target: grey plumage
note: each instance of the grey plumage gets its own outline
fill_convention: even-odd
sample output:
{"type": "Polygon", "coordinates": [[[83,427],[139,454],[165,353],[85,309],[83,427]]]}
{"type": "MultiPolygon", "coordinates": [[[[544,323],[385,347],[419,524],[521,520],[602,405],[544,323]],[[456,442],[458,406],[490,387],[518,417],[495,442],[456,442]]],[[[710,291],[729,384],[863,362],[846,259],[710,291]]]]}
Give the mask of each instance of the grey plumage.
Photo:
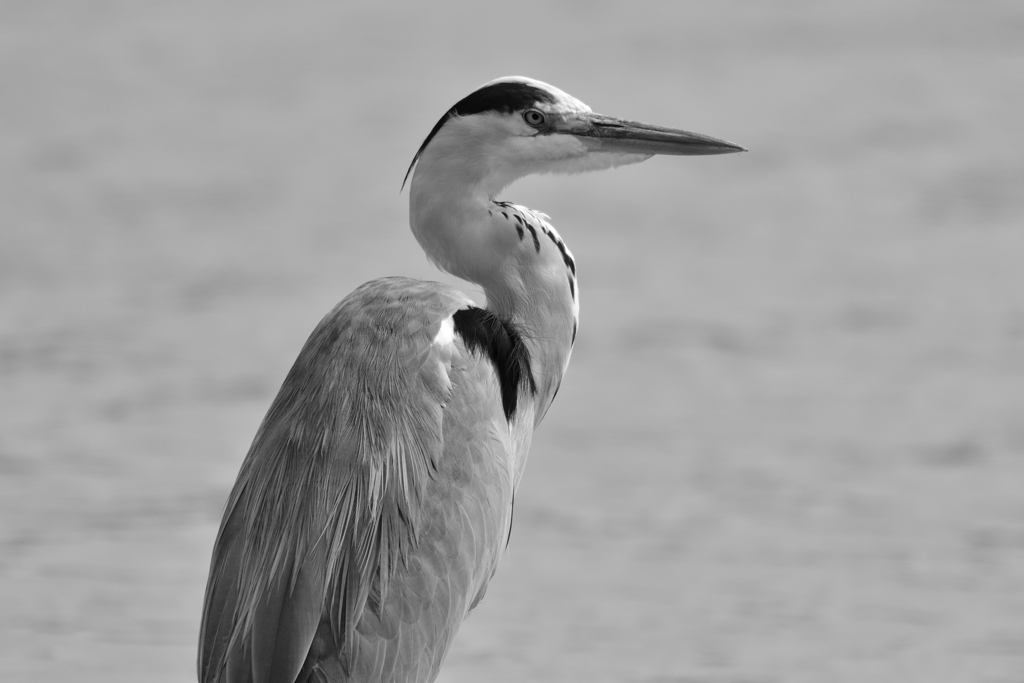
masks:
{"type": "Polygon", "coordinates": [[[582,102],[547,84],[515,76],[486,84],[448,111],[430,133],[410,165],[410,227],[429,258],[443,269],[480,285],[488,298],[486,312],[449,286],[400,278],[378,279],[359,287],[322,320],[305,344],[258,431],[233,488],[215,544],[203,610],[198,662],[200,683],[425,682],[433,681],[464,617],[482,598],[509,536],[515,490],[522,475],[533,432],[556,396],[576,338],[579,311],[576,261],[544,215],[494,198],[506,185],[528,173],[596,170],[641,161],[653,154],[715,154],[741,150],[736,145],[704,136],[596,115],[582,102]]]}

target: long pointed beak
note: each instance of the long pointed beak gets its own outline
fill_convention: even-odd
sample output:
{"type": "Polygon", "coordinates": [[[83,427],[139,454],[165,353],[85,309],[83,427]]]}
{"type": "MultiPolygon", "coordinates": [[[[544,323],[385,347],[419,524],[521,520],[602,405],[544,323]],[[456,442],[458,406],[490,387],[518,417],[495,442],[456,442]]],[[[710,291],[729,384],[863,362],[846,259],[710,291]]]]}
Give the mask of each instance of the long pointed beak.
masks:
{"type": "Polygon", "coordinates": [[[587,114],[572,123],[570,129],[562,131],[576,136],[594,151],[655,155],[714,155],[748,151],[744,148],[723,140],[696,133],[596,114],[587,114]]]}

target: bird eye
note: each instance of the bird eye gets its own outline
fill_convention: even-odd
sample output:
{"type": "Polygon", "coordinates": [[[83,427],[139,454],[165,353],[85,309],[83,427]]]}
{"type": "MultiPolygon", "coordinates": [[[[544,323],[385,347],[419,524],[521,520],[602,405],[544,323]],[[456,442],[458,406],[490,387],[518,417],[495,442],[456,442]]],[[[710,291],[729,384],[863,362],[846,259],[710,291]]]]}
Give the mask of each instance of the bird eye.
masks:
{"type": "Polygon", "coordinates": [[[534,109],[531,109],[524,112],[523,117],[526,123],[535,127],[543,125],[545,121],[545,115],[539,111],[534,109]]]}

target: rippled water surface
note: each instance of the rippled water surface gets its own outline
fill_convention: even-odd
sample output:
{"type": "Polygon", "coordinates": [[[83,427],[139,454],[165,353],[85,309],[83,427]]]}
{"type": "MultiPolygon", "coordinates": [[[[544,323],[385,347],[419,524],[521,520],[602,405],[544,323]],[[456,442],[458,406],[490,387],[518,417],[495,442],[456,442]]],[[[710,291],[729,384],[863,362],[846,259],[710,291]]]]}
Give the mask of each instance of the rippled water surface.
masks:
{"type": "Polygon", "coordinates": [[[549,213],[581,264],[582,322],[571,368],[535,443],[517,505],[511,548],[484,602],[465,624],[440,681],[622,681],[639,683],[1016,682],[1024,681],[1024,85],[1024,15],[1018,2],[544,3],[527,0],[512,5],[325,3],[0,2],[0,679],[7,681],[189,681],[193,672],[202,591],[221,507],[256,426],[309,330],[333,304],[363,280],[392,273],[439,279],[408,234],[401,178],[419,143],[446,108],[485,80],[518,72],[555,83],[605,113],[708,132],[751,148],[745,156],[655,160],[602,175],[524,180],[505,196],[549,213]]]}

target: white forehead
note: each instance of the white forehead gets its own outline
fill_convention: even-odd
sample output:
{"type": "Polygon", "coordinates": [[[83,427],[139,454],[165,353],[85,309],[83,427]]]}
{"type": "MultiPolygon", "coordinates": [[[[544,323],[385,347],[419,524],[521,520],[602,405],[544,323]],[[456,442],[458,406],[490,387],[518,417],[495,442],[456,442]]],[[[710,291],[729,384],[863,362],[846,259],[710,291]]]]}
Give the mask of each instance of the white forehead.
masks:
{"type": "Polygon", "coordinates": [[[592,109],[583,102],[554,86],[538,80],[523,76],[509,76],[491,80],[480,88],[502,83],[520,83],[547,91],[555,101],[554,103],[539,102],[536,108],[549,113],[592,113],[592,109]]]}

